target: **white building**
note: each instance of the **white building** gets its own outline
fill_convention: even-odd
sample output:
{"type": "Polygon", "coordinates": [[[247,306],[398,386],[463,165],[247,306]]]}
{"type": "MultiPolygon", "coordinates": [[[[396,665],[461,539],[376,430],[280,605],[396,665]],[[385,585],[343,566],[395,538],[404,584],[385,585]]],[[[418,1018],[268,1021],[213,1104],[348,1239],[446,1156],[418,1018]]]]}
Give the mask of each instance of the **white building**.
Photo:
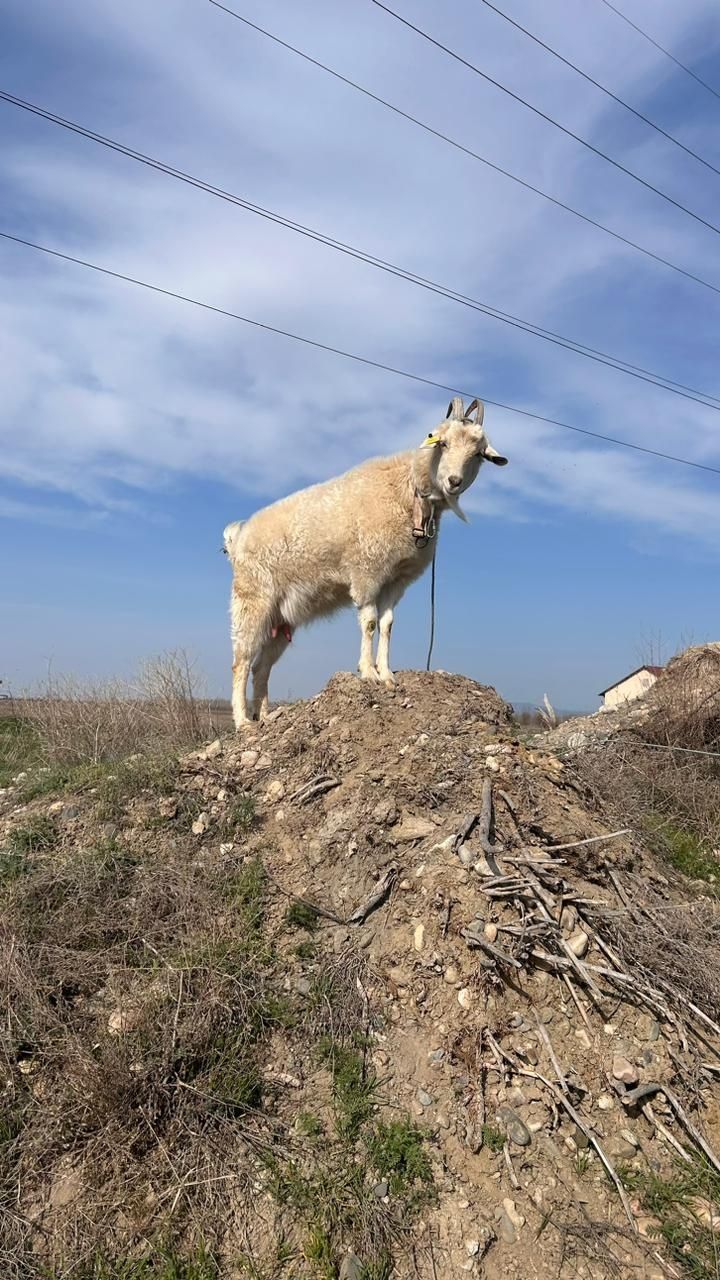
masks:
{"type": "Polygon", "coordinates": [[[630,673],[601,692],[599,696],[603,698],[603,707],[607,709],[615,709],[646,694],[663,670],[661,666],[644,665],[630,673]]]}

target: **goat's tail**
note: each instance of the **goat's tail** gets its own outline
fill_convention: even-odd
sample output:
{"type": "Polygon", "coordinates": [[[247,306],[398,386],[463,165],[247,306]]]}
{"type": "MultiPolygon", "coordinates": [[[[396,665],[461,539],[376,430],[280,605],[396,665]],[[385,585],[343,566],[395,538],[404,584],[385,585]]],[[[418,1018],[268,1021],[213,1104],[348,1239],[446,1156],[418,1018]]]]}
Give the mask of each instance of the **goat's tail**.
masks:
{"type": "Polygon", "coordinates": [[[238,538],[241,531],[246,522],[244,521],[236,521],[227,525],[223,532],[224,551],[232,561],[236,550],[238,538]]]}

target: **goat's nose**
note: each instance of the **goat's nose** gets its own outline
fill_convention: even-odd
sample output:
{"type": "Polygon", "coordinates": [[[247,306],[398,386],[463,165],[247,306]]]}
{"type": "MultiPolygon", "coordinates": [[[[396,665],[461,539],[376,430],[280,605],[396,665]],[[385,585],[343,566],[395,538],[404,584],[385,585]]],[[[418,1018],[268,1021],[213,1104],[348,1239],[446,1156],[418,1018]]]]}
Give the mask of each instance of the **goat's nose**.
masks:
{"type": "Polygon", "coordinates": [[[462,482],[461,477],[456,475],[449,475],[447,483],[450,488],[459,488],[462,482]]]}

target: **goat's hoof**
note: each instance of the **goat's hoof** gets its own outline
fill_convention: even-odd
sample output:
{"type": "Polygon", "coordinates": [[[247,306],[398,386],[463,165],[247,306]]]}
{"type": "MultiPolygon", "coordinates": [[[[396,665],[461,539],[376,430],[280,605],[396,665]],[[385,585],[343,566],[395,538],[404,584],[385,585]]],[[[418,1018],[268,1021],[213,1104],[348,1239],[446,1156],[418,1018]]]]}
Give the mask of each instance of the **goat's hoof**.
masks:
{"type": "Polygon", "coordinates": [[[380,682],[380,677],[376,669],[373,665],[372,667],[362,668],[359,669],[360,679],[369,681],[380,682]]]}
{"type": "Polygon", "coordinates": [[[378,679],[389,688],[393,688],[396,684],[396,679],[394,673],[388,669],[385,671],[378,671],[378,679]]]}

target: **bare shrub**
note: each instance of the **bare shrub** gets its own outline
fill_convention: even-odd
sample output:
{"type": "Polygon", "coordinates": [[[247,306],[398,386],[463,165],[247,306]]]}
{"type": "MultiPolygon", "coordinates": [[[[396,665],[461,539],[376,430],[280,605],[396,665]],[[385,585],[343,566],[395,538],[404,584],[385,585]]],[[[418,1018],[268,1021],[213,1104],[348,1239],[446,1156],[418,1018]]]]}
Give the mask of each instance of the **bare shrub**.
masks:
{"type": "MultiPolygon", "coordinates": [[[[707,899],[674,905],[646,891],[640,910],[635,911],[632,917],[624,914],[606,917],[602,926],[630,971],[649,980],[651,984],[667,992],[671,989],[693,1003],[715,1020],[720,1019],[720,907],[707,899]]],[[[686,1011],[680,1006],[677,1011],[682,1014],[686,1011]]]]}
{"type": "Polygon", "coordinates": [[[153,725],[159,740],[187,744],[198,741],[213,728],[208,702],[199,700],[195,675],[185,651],[172,651],[146,662],[141,670],[138,683],[140,695],[149,724],[153,725]]]}
{"type": "Polygon", "coordinates": [[[720,865],[715,853],[720,847],[720,759],[658,748],[639,735],[616,735],[608,742],[585,753],[577,759],[577,769],[598,797],[606,811],[614,814],[620,824],[634,827],[656,854],[693,879],[709,879],[716,874],[720,883],[720,865]]]}
{"type": "Polygon", "coordinates": [[[190,661],[183,651],[166,653],[144,665],[135,681],[111,680],[98,683],[88,683],[70,676],[49,676],[38,696],[23,698],[19,712],[35,731],[42,756],[48,764],[62,766],[91,764],[120,759],[139,751],[175,750],[190,746],[211,735],[214,727],[208,703],[199,698],[190,661]]]}
{"type": "Polygon", "coordinates": [[[720,883],[720,644],[692,647],[671,660],[645,699],[650,713],[633,731],[620,733],[578,758],[578,770],[604,804],[624,825],[633,825],[656,853],[690,878],[720,883]]]}
{"type": "Polygon", "coordinates": [[[720,644],[705,644],[688,649],[674,657],[669,663],[650,692],[648,700],[651,710],[645,729],[645,737],[651,741],[696,750],[720,750],[720,644]]]}

